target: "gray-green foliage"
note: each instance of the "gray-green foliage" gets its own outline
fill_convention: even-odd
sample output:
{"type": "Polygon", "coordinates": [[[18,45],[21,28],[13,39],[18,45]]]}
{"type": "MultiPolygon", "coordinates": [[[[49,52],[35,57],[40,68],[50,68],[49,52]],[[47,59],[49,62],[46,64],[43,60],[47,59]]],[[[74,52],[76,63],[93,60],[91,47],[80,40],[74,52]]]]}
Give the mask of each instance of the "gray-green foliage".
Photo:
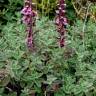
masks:
{"type": "Polygon", "coordinates": [[[61,49],[62,48],[58,48],[57,41],[58,34],[56,31],[53,21],[51,21],[46,18],[42,18],[42,19],[37,21],[36,29],[35,27],[34,30],[34,36],[35,40],[36,50],[35,52],[28,52],[28,51],[25,44],[26,33],[25,31],[26,27],[20,23],[20,16],[17,12],[17,19],[16,17],[17,22],[8,22],[6,26],[2,26],[2,31],[0,34],[0,95],[3,96],[17,96],[16,89],[14,92],[13,90],[9,88],[12,91],[9,91],[6,95],[4,91],[8,83],[14,84],[14,87],[17,83],[15,82],[18,82],[21,87],[22,87],[20,96],[30,96],[34,91],[38,93],[37,95],[39,96],[43,96],[43,92],[41,90],[42,83],[48,84],[46,91],[48,91],[52,90],[54,82],[60,82],[62,86],[58,89],[60,90],[54,92],[56,96],[74,96],[72,95],[79,96],[83,96],[84,94],[87,96],[95,96],[96,94],[96,42],[95,44],[96,38],[96,28],[96,24],[91,22],[91,21],[87,23],[86,28],[84,35],[82,34],[83,22],[78,20],[75,25],[71,26],[68,26],[67,38],[66,43],[66,47],[61,49]],[[44,78],[44,75],[46,75],[47,79],[44,78]],[[84,42],[82,38],[84,37],[84,38],[84,42]]]}
{"type": "MultiPolygon", "coordinates": [[[[85,31],[83,34],[82,30],[84,26],[83,22],[81,21],[77,21],[75,25],[70,27],[68,30],[68,31],[70,35],[68,35],[68,39],[67,41],[69,46],[71,46],[71,48],[76,51],[74,51],[76,56],[74,56],[68,59],[67,62],[70,64],[71,68],[75,69],[74,72],[75,70],[74,74],[70,73],[73,75],[65,75],[65,82],[63,86],[63,89],[65,93],[69,94],[73,93],[77,96],[83,96],[85,94],[87,96],[95,96],[96,94],[96,83],[95,85],[96,79],[96,45],[94,41],[96,41],[96,37],[95,39],[96,33],[96,26],[95,28],[96,24],[94,22],[93,24],[90,20],[86,25],[85,31]]],[[[70,70],[70,67],[69,68],[70,70]]]]}

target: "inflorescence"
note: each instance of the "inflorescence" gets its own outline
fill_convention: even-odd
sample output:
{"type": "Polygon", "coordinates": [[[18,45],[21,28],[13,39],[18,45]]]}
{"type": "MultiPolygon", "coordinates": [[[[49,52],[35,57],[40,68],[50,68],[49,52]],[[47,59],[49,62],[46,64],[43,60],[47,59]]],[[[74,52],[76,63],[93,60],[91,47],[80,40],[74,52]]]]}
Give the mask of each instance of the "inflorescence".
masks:
{"type": "Polygon", "coordinates": [[[33,9],[33,5],[32,0],[25,0],[24,2],[25,4],[23,10],[22,8],[21,14],[23,14],[22,22],[23,20],[23,22],[27,27],[26,32],[27,30],[27,42],[26,42],[29,49],[32,50],[34,49],[34,45],[33,32],[33,27],[35,24],[36,17],[35,19],[36,15],[36,13],[33,9]]]}
{"type": "MultiPolygon", "coordinates": [[[[25,2],[23,3],[25,3],[24,7],[21,12],[23,15],[23,16],[22,20],[25,25],[26,23],[27,28],[26,32],[27,30],[27,44],[28,48],[33,50],[34,49],[34,45],[33,32],[33,28],[35,24],[36,18],[36,14],[37,16],[36,11],[33,10],[33,5],[32,0],[25,0],[25,2]]],[[[65,0],[59,0],[58,6],[58,10],[56,10],[56,15],[55,22],[57,30],[59,34],[59,39],[58,37],[59,42],[59,46],[62,47],[66,46],[65,45],[65,35],[66,31],[67,19],[65,15],[66,11],[66,5],[65,0]]]]}
{"type": "Polygon", "coordinates": [[[65,35],[66,31],[67,19],[65,15],[66,11],[66,5],[65,0],[59,0],[58,6],[58,10],[56,10],[56,14],[55,23],[57,28],[57,32],[58,31],[60,36],[59,36],[58,40],[59,38],[59,45],[60,47],[64,47],[65,45],[65,35]]]}

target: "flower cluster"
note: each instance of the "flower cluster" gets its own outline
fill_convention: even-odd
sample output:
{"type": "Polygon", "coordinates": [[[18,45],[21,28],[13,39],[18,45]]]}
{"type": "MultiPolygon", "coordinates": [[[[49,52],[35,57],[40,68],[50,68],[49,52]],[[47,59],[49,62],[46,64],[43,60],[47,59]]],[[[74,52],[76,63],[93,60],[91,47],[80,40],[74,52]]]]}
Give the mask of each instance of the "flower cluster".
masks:
{"type": "Polygon", "coordinates": [[[24,3],[25,3],[24,7],[21,12],[22,15],[23,13],[23,17],[22,20],[24,24],[26,24],[27,28],[26,32],[27,30],[27,45],[29,49],[34,49],[34,45],[33,32],[33,27],[35,24],[35,19],[36,13],[33,9],[33,5],[32,0],[25,0],[24,3]]]}
{"type": "Polygon", "coordinates": [[[60,35],[59,39],[59,43],[60,47],[64,47],[65,45],[65,35],[66,31],[67,19],[65,15],[66,11],[66,5],[65,0],[59,0],[58,9],[57,11],[56,9],[56,16],[55,23],[57,28],[57,32],[58,31],[60,35]]]}

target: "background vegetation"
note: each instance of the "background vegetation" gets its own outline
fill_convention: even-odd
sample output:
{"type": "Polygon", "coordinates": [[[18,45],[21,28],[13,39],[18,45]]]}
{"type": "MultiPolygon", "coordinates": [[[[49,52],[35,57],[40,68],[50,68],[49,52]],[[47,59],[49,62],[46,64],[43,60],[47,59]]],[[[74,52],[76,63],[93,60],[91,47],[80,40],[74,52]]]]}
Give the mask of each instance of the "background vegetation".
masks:
{"type": "Polygon", "coordinates": [[[41,0],[36,3],[39,15],[39,19],[36,22],[36,28],[34,28],[35,37],[36,51],[37,52],[32,53],[28,52],[28,51],[25,44],[26,32],[25,33],[26,27],[22,24],[20,11],[22,8],[23,4],[23,0],[0,0],[0,96],[96,96],[96,41],[95,43],[96,37],[96,24],[95,20],[96,12],[95,7],[96,9],[95,1],[90,0],[90,1],[85,7],[84,4],[88,1],[84,0],[79,0],[79,3],[81,3],[88,12],[87,17],[86,19],[86,15],[81,15],[87,13],[83,11],[79,14],[76,12],[80,10],[75,6],[78,2],[74,0],[70,1],[66,1],[68,6],[67,7],[67,16],[69,20],[69,25],[67,26],[66,43],[66,47],[62,48],[58,48],[57,41],[58,34],[55,27],[54,22],[55,11],[56,7],[56,3],[52,0],[43,0],[41,3],[41,0]],[[88,10],[88,4],[91,4],[89,8],[88,10]]]}

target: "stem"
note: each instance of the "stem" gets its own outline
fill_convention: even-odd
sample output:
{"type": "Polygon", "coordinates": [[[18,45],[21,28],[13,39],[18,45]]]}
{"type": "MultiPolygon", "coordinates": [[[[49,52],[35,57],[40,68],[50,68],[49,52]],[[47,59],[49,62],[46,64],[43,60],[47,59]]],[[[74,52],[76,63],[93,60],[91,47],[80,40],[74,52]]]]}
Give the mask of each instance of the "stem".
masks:
{"type": "Polygon", "coordinates": [[[83,34],[83,48],[85,48],[85,40],[84,35],[85,37],[85,31],[86,25],[88,14],[91,4],[92,3],[89,3],[85,16],[85,18],[83,28],[82,30],[83,34]]]}
{"type": "Polygon", "coordinates": [[[42,18],[44,14],[44,0],[42,0],[42,18]]]}
{"type": "Polygon", "coordinates": [[[49,3],[50,5],[50,0],[48,0],[47,4],[47,8],[49,8],[48,13],[48,20],[49,18],[49,13],[50,7],[49,3]]]}
{"type": "Polygon", "coordinates": [[[45,96],[47,96],[47,92],[45,90],[44,95],[45,96]]]}

